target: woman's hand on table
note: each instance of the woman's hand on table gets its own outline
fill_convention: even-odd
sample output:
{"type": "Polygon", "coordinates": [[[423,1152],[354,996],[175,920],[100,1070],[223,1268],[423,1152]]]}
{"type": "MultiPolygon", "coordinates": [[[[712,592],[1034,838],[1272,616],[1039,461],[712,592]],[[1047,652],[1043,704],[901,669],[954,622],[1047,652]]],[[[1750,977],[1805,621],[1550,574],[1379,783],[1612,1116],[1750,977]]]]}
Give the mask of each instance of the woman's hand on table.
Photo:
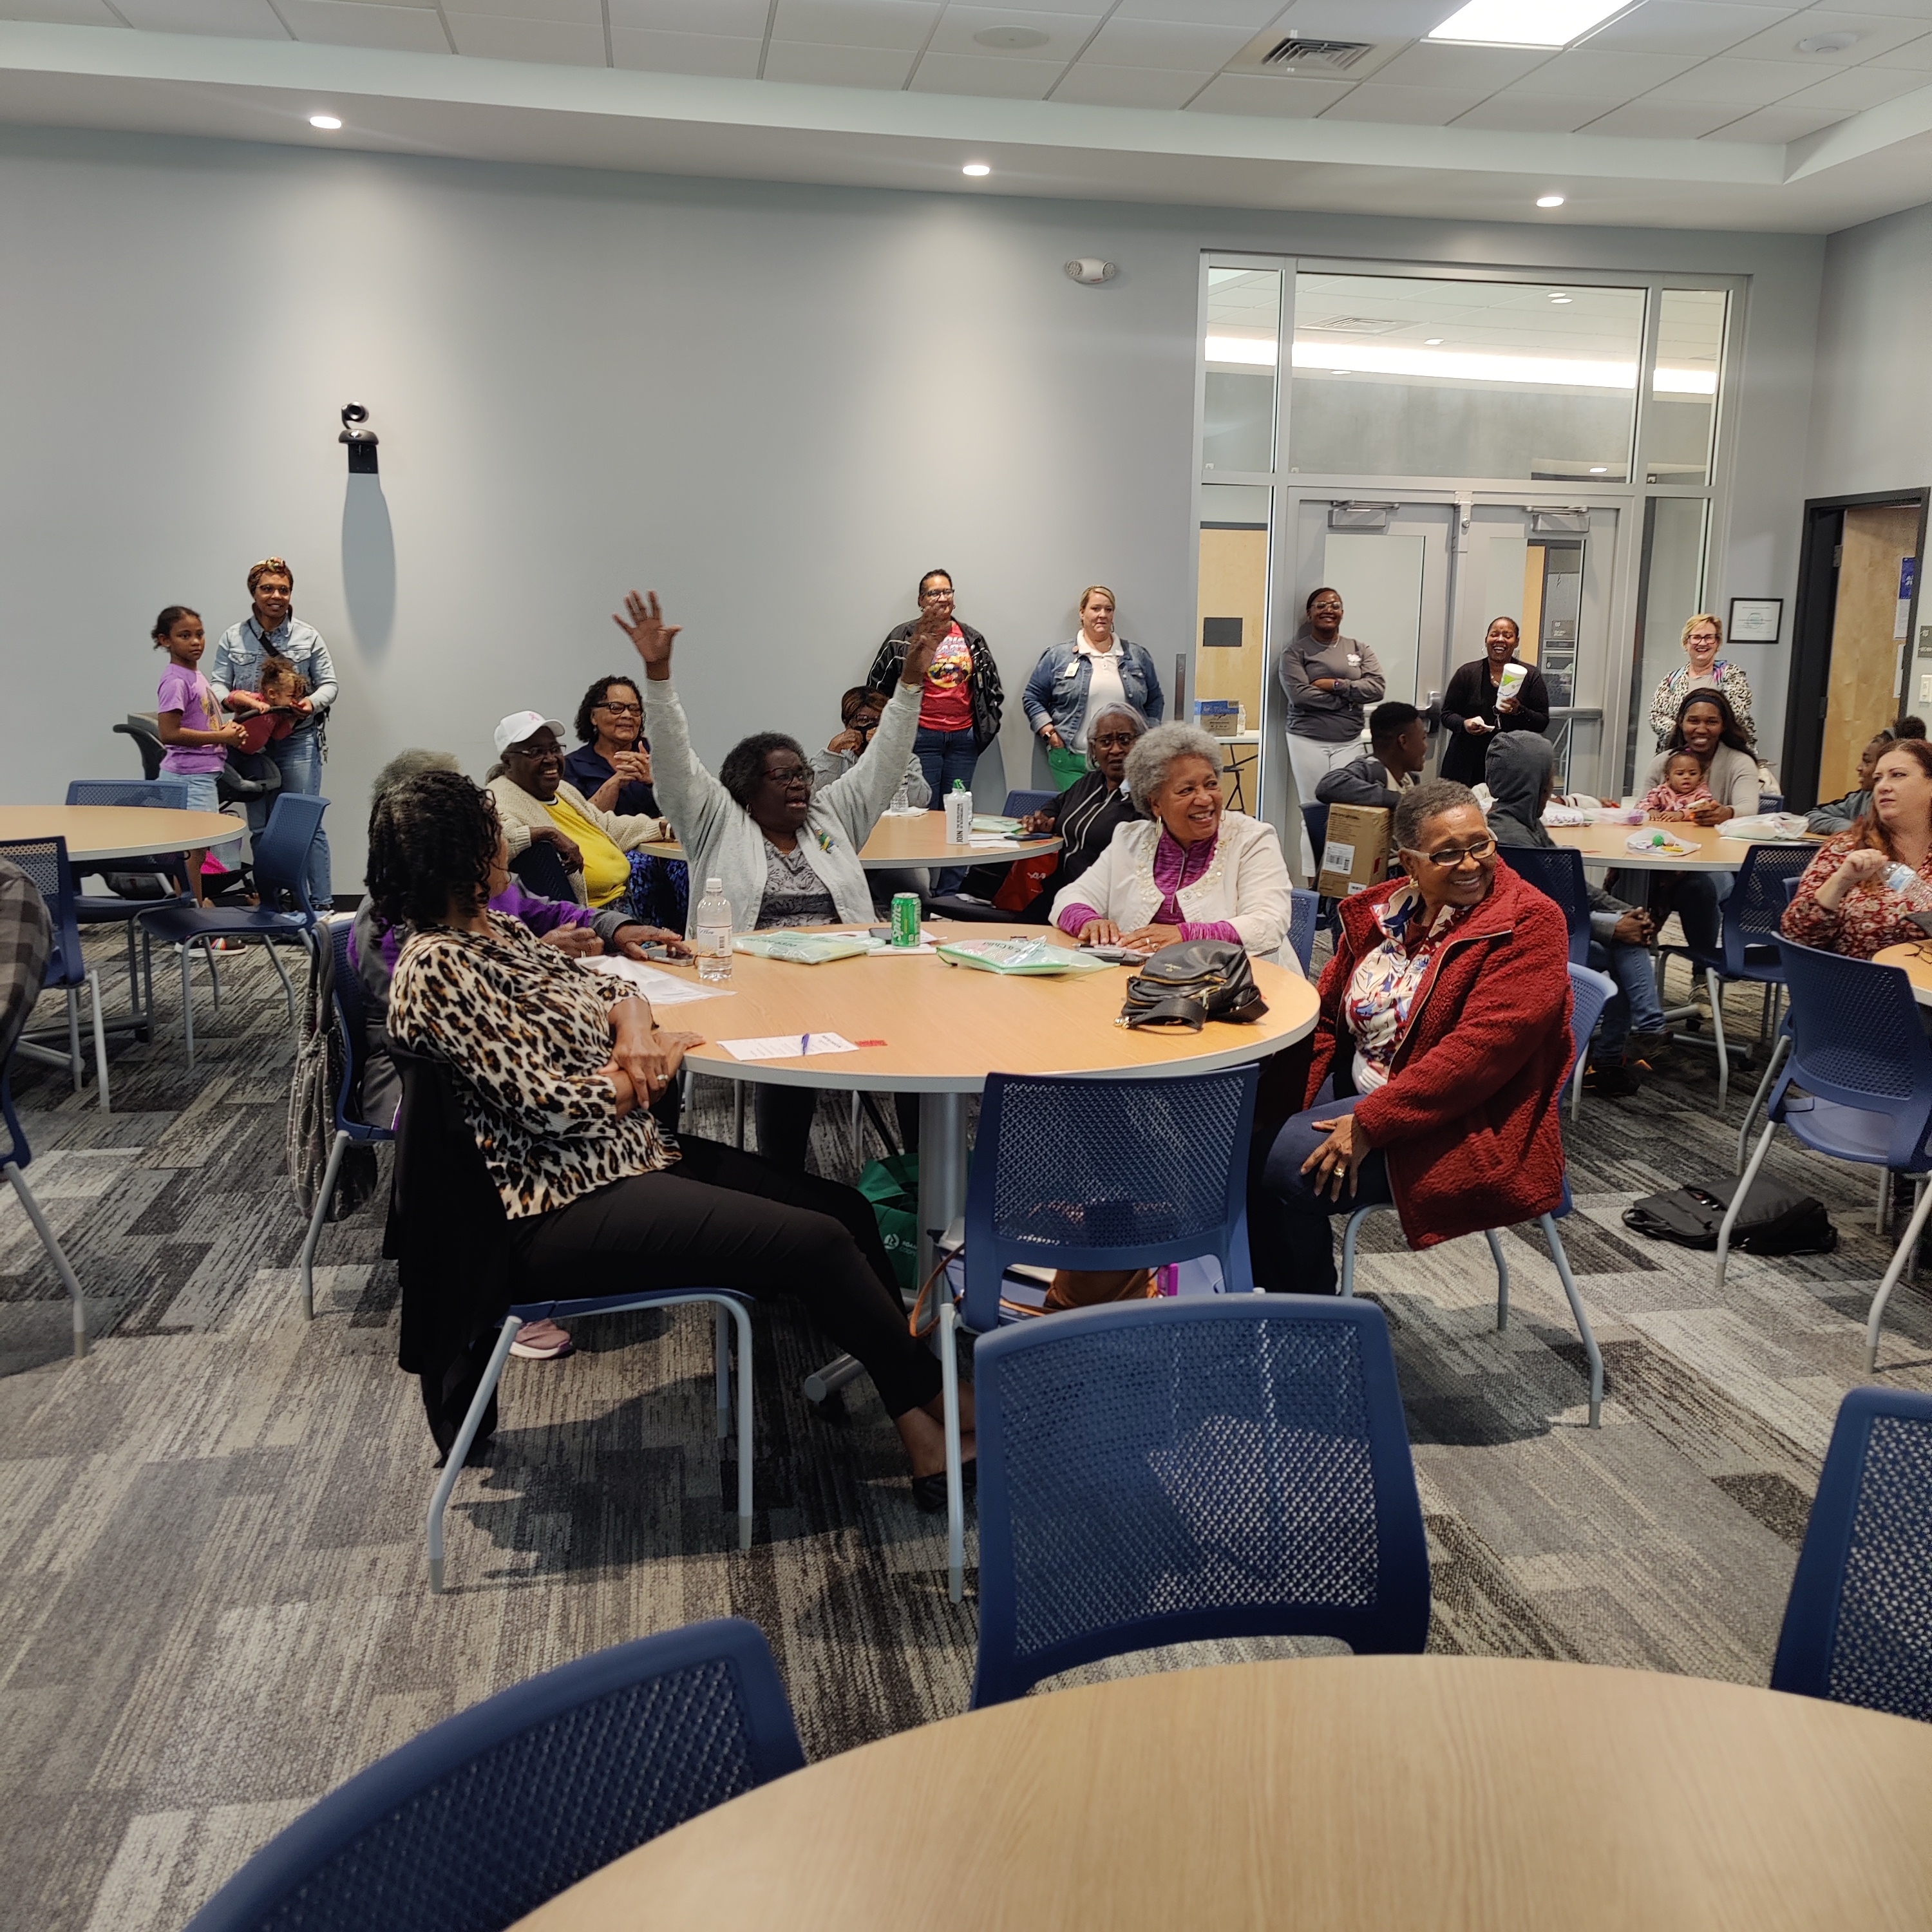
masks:
{"type": "Polygon", "coordinates": [[[1078,944],[1083,946],[1115,946],[1122,944],[1120,929],[1114,922],[1103,918],[1088,921],[1082,928],[1077,937],[1078,944]]]}
{"type": "Polygon", "coordinates": [[[642,597],[634,590],[626,594],[625,614],[613,615],[613,621],[629,639],[646,667],[647,680],[666,682],[670,678],[673,643],[682,627],[663,623],[660,599],[654,591],[642,597]]]}
{"type": "Polygon", "coordinates": [[[1184,935],[1179,927],[1154,923],[1121,935],[1117,942],[1125,947],[1139,952],[1151,952],[1181,941],[1184,935]]]}
{"type": "Polygon", "coordinates": [[[602,953],[603,944],[590,926],[573,924],[558,927],[542,937],[538,944],[550,946],[570,958],[580,958],[602,953]]]}
{"type": "Polygon", "coordinates": [[[1882,850],[1867,848],[1850,853],[1832,874],[1818,887],[1815,897],[1828,910],[1835,911],[1848,892],[1864,884],[1874,882],[1883,876],[1892,862],[1882,850]]]}
{"type": "Polygon", "coordinates": [[[643,964],[646,962],[646,946],[656,946],[668,949],[673,956],[670,962],[652,962],[649,963],[690,964],[692,956],[682,936],[669,930],[638,923],[629,923],[620,926],[613,934],[613,943],[622,956],[643,964]]]}
{"type": "Polygon", "coordinates": [[[1367,1137],[1352,1114],[1332,1120],[1314,1121],[1315,1127],[1328,1132],[1328,1137],[1303,1163],[1302,1172],[1315,1174],[1316,1196],[1328,1194],[1339,1202],[1345,1177],[1351,1197],[1356,1193],[1359,1169],[1370,1150],[1367,1137]]]}
{"type": "Polygon", "coordinates": [[[1721,824],[1736,816],[1734,809],[1727,805],[1713,800],[1701,803],[1694,808],[1690,814],[1692,820],[1700,826],[1713,826],[1721,824]]]}
{"type": "Polygon", "coordinates": [[[620,1036],[614,1046],[612,1059],[598,1070],[610,1080],[616,1091],[618,1118],[622,1119],[634,1104],[652,1105],[676,1080],[687,1050],[703,1043],[704,1036],[686,1032],[670,1032],[652,1029],[640,1036],[628,1040],[620,1036]],[[627,1092],[631,1098],[628,1106],[624,1097],[627,1092]]]}
{"type": "Polygon", "coordinates": [[[1021,830],[1031,836],[1051,836],[1055,832],[1057,827],[1057,812],[1048,810],[1040,810],[1024,815],[1020,820],[1021,830]]]}

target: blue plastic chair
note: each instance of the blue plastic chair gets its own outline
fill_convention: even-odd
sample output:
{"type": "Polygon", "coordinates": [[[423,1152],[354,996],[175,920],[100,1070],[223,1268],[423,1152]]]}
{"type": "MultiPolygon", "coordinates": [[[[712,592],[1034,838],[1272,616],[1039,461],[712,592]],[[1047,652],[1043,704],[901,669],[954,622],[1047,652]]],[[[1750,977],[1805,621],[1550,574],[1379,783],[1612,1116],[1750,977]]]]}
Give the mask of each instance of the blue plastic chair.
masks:
{"type": "MultiPolygon", "coordinates": [[[[1589,1374],[1589,1426],[1600,1427],[1604,1381],[1602,1357],[1573,1275],[1556,1222],[1574,1210],[1566,1172],[1562,1201],[1555,1211],[1538,1217],[1586,1352],[1589,1374]]],[[[1618,988],[1608,976],[1574,964],[1568,968],[1573,994],[1572,1028],[1576,1046],[1570,1078],[1580,1066],[1603,1008],[1618,988]]],[[[1340,1292],[1344,1298],[1353,1296],[1356,1244],[1361,1225],[1372,1213],[1395,1211],[1392,1204],[1384,1203],[1359,1208],[1348,1216],[1344,1238],[1340,1292]]],[[[1485,1230],[1484,1233],[1498,1273],[1496,1328],[1498,1333],[1507,1330],[1509,1310],[1509,1276],[1506,1258],[1496,1230],[1485,1230]]]]}
{"type": "Polygon", "coordinates": [[[1291,887],[1292,906],[1288,940],[1306,976],[1312,973],[1312,952],[1320,910],[1320,896],[1312,890],[1291,887]]]}
{"type": "Polygon", "coordinates": [[[1061,794],[1055,790],[1015,789],[1009,790],[1003,809],[1003,815],[1009,817],[1023,817],[1052,805],[1061,794]]]}
{"type": "MultiPolygon", "coordinates": [[[[51,941],[43,988],[62,989],[65,995],[68,1048],[64,1058],[76,1094],[82,1088],[84,1064],[79,1037],[79,993],[84,988],[89,995],[99,1108],[104,1115],[111,1111],[100,970],[86,962],[79,933],[75,885],[64,838],[0,842],[0,855],[9,859],[31,878],[47,906],[51,926],[51,941]]],[[[19,1041],[24,1051],[58,1064],[62,1058],[40,1043],[19,1041]]]]}
{"type": "Polygon", "coordinates": [[[684,1822],[805,1765],[789,1702],[763,1634],[749,1622],[724,1618],[628,1642],[586,1656],[500,1693],[415,1738],[328,1795],[255,1855],[190,1922],[189,1932],[499,1932],[602,1867],[684,1822]]]}
{"type": "MultiPolygon", "coordinates": [[[[75,1355],[78,1359],[88,1352],[86,1314],[80,1285],[23,1173],[32,1160],[32,1150],[16,1114],[10,1090],[10,1068],[14,1054],[44,983],[44,961],[52,945],[52,922],[44,898],[37,890],[31,894],[20,891],[22,944],[7,962],[7,978],[0,988],[0,1124],[3,1124],[6,1144],[0,1148],[0,1171],[13,1188],[70,1298],[75,1355]]],[[[20,890],[10,880],[4,889],[10,894],[20,890]]]]}
{"type": "Polygon", "coordinates": [[[254,841],[253,871],[262,903],[259,907],[228,908],[175,904],[142,911],[137,920],[145,938],[158,939],[175,947],[181,968],[186,1060],[190,1070],[194,1062],[191,987],[187,961],[192,946],[218,937],[235,940],[261,940],[284,988],[292,1022],[296,1017],[294,991],[279,957],[278,940],[292,938],[307,949],[313,943],[322,909],[313,906],[308,894],[308,860],[330,801],[324,797],[283,793],[277,796],[265,829],[254,841]],[[286,896],[296,910],[277,910],[278,902],[286,896]]]}
{"type": "Polygon", "coordinates": [[[1712,1009],[1718,1076],[1718,1110],[1720,1115],[1727,1102],[1730,1069],[1721,996],[1724,982],[1744,980],[1781,988],[1784,974],[1778,948],[1783,915],[1789,902],[1784,882],[1802,874],[1817,854],[1815,842],[1801,846],[1756,843],[1748,848],[1730,897],[1721,903],[1720,945],[1715,951],[1687,944],[1664,946],[1659,951],[1660,983],[1664,961],[1681,956],[1704,973],[1712,1009]]]}
{"type": "MultiPolygon", "coordinates": [[[[1783,1016],[1766,1069],[1738,1130],[1733,1172],[1742,1176],[1748,1160],[1750,1130],[1790,1049],[1792,1040],[1789,1012],[1783,1016]]],[[[1782,880],[1785,904],[1787,907],[1795,900],[1802,877],[1796,874],[1782,880]]]]}
{"type": "MultiPolygon", "coordinates": [[[[1932,1044],[1924,1033],[1908,976],[1902,968],[1815,950],[1787,940],[1782,943],[1783,970],[1790,993],[1792,1050],[1769,1098],[1765,1127],[1720,1228],[1714,1287],[1724,1289],[1731,1233],[1780,1124],[1787,1125],[1804,1145],[1832,1157],[1922,1178],[1932,1174],[1932,1044]]],[[[1932,1212],[1932,1186],[1926,1186],[1871,1305],[1868,1324],[1866,1372],[1875,1372],[1883,1311],[1932,1212]]]]}
{"type": "Polygon", "coordinates": [[[980,1622],[974,1707],[1010,1700],[1046,1677],[1100,1658],[1180,1642],[1259,1635],[1328,1636],[1360,1652],[1420,1652],[1430,1628],[1430,1591],[1425,1532],[1388,1328],[1379,1309],[1322,1298],[1270,1295],[1150,1300],[1072,1311],[988,1338],[976,1355],[980,1529],[980,1622]]]}
{"type": "MultiPolygon", "coordinates": [[[[958,1386],[958,1334],[982,1336],[1018,1317],[1002,1299],[1001,1279],[1011,1264],[1100,1271],[1211,1257],[1219,1263],[1226,1291],[1241,1294],[1253,1291],[1246,1211],[1246,1166],[1260,1069],[1253,1064],[1186,1077],[1102,1079],[989,1075],[985,1085],[964,1217],[964,1293],[938,1295],[947,1464],[950,1586],[953,1602],[962,1600],[964,1584],[964,1502],[958,1386]]],[[[957,1251],[960,1230],[947,1230],[941,1246],[957,1251]]]]}
{"type": "Polygon", "coordinates": [[[352,924],[346,920],[333,924],[330,931],[333,1010],[344,1042],[344,1073],[335,1102],[336,1132],[302,1250],[300,1266],[304,1318],[314,1319],[314,1261],[344,1156],[352,1144],[375,1146],[394,1139],[392,1130],[364,1122],[350,1111],[359,1094],[368,1010],[362,980],[349,958],[352,924]]]}
{"type": "Polygon", "coordinates": [[[1792,1586],[1769,1683],[1772,1689],[1860,1706],[1922,1720],[1932,1720],[1932,1395],[1865,1387],[1850,1392],[1838,1412],[1792,1586]]]}
{"type": "Polygon", "coordinates": [[[1574,849],[1562,847],[1550,849],[1510,846],[1502,848],[1501,856],[1508,866],[1558,904],[1564,913],[1569,940],[1569,958],[1574,965],[1587,966],[1592,935],[1589,899],[1582,855],[1574,849]]]}
{"type": "MultiPolygon", "coordinates": [[[[64,800],[67,805],[187,810],[188,788],[184,779],[164,778],[154,780],[81,779],[70,781],[64,800]]],[[[135,944],[135,920],[140,912],[152,908],[157,901],[124,898],[118,894],[80,892],[76,897],[76,918],[80,926],[118,924],[124,927],[127,946],[130,1010],[138,1016],[142,1014],[139,961],[135,944]]],[[[190,899],[182,854],[136,856],[101,864],[95,871],[154,875],[166,878],[173,888],[176,902],[190,899]]],[[[212,952],[208,960],[212,976],[214,970],[212,952]]]]}

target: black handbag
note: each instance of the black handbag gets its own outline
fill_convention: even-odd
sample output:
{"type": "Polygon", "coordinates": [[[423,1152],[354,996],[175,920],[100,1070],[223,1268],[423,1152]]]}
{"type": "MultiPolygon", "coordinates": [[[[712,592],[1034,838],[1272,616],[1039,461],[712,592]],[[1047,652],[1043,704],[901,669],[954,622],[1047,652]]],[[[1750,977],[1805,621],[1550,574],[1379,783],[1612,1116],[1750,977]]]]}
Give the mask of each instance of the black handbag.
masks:
{"type": "Polygon", "coordinates": [[[1151,1024],[1181,1024],[1198,1031],[1209,1019],[1252,1023],[1268,1010],[1255,980],[1245,947],[1226,941],[1200,940],[1170,944],[1150,956],[1129,982],[1118,1024],[1131,1028],[1151,1024]]]}
{"type": "MultiPolygon", "coordinates": [[[[1772,1256],[1833,1252],[1839,1238],[1822,1201],[1760,1176],[1738,1213],[1730,1245],[1739,1251],[1772,1256]]],[[[1623,1212],[1624,1224],[1640,1234],[1708,1251],[1715,1249],[1726,1214],[1740,1181],[1726,1178],[1706,1187],[1690,1185],[1638,1199],[1623,1212]]]]}

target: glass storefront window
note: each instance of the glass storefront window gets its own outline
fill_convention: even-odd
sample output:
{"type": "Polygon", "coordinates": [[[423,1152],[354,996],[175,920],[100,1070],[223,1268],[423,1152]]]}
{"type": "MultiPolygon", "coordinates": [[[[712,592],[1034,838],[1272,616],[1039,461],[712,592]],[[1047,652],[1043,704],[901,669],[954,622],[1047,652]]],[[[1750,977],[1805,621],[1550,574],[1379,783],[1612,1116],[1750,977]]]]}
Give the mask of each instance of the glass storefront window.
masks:
{"type": "Polygon", "coordinates": [[[1649,483],[1700,484],[1708,483],[1728,297],[1725,291],[1666,289],[1660,295],[1658,350],[1646,422],[1646,472],[1649,483]]]}
{"type": "Polygon", "coordinates": [[[1204,474],[1246,472],[1266,476],[1274,470],[1277,368],[1284,274],[1279,270],[1210,268],[1207,305],[1204,418],[1202,454],[1204,474]]]}

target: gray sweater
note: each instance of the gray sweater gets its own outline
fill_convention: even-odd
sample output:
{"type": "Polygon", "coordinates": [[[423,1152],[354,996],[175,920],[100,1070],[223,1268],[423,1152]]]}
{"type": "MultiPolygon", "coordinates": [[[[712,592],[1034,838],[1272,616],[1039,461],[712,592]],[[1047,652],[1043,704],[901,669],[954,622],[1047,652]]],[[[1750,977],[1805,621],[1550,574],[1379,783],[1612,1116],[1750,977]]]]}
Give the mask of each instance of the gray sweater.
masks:
{"type": "MultiPolygon", "coordinates": [[[[685,851],[691,880],[689,932],[694,938],[697,908],[709,878],[717,877],[731,906],[734,929],[748,932],[758,926],[766,877],[766,840],[760,826],[694,756],[686,716],[670,680],[643,682],[646,734],[651,739],[653,790],[685,851]]],[[[871,745],[847,774],[814,792],[809,814],[799,835],[799,849],[832,897],[841,921],[869,925],[875,917],[860,852],[897,790],[916,733],[921,688],[896,685],[871,745]]]]}
{"type": "Polygon", "coordinates": [[[1305,622],[1284,647],[1277,667],[1280,684],[1292,706],[1288,730],[1296,736],[1323,742],[1342,742],[1360,737],[1364,728],[1366,705],[1382,700],[1386,680],[1375,653],[1365,643],[1342,635],[1323,645],[1305,622]],[[1319,678],[1340,680],[1341,688],[1334,691],[1316,690],[1312,680],[1319,678]]]}

